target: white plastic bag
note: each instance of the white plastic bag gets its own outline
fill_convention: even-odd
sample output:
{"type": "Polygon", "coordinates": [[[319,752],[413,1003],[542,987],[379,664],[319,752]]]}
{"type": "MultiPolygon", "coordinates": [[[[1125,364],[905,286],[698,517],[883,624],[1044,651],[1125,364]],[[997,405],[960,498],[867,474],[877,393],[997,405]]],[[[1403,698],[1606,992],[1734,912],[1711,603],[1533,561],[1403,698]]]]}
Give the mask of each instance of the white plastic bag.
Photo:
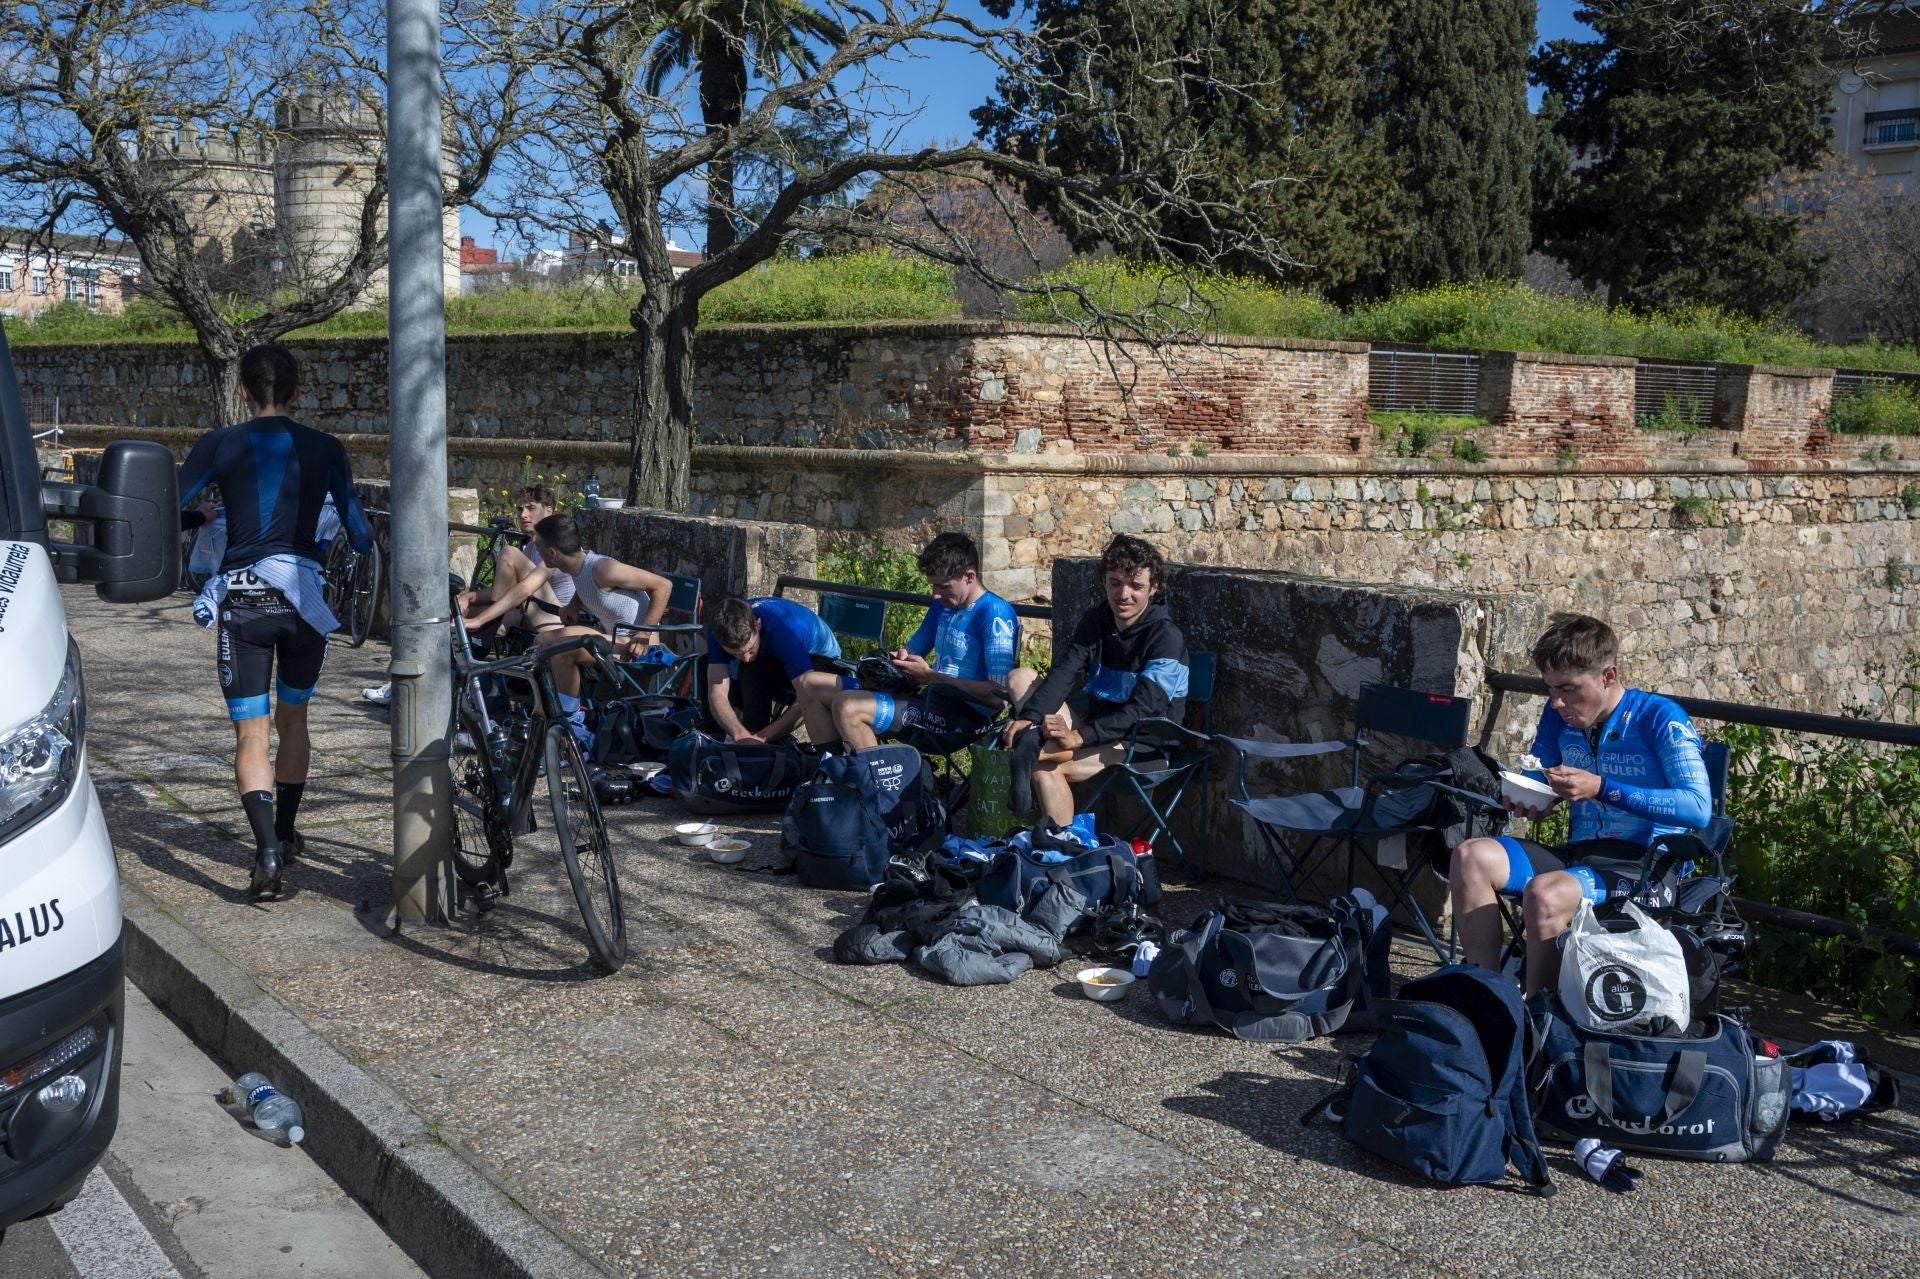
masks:
{"type": "Polygon", "coordinates": [[[1638,926],[1628,931],[1611,932],[1595,917],[1591,903],[1583,899],[1565,938],[1558,987],[1561,1003],[1575,1023],[1589,1030],[1632,1035],[1671,1035],[1683,1032],[1691,1020],[1690,986],[1680,945],[1674,935],[1632,902],[1625,903],[1624,912],[1638,926]]]}
{"type": "Polygon", "coordinates": [[[224,512],[220,512],[212,520],[198,529],[193,540],[188,561],[188,571],[204,577],[219,571],[225,555],[227,538],[227,528],[224,512]]]}

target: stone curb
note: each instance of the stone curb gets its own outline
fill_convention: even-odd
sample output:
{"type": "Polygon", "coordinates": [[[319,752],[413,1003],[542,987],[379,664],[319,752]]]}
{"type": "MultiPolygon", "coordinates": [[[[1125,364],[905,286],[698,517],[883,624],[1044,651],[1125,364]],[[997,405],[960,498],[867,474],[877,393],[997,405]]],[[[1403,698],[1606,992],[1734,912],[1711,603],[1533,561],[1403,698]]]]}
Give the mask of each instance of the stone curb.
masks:
{"type": "Polygon", "coordinates": [[[443,1140],[389,1087],[355,1064],[203,937],[174,917],[138,887],[121,880],[127,973],[155,1004],[179,1022],[202,1047],[227,1063],[261,1071],[301,1103],[307,1123],[306,1148],[316,1161],[383,1224],[410,1258],[437,1279],[598,1279],[610,1275],[555,1225],[516,1201],[457,1145],[443,1140]]]}

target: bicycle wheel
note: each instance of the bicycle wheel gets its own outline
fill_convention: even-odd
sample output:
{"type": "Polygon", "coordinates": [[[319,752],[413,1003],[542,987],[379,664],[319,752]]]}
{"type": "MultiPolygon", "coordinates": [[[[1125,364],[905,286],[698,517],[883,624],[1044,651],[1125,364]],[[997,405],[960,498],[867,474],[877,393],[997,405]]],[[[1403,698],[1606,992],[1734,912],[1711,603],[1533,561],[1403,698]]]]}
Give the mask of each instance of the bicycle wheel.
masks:
{"type": "Polygon", "coordinates": [[[351,568],[350,549],[344,536],[336,536],[326,549],[322,566],[323,600],[327,607],[341,623],[343,630],[347,624],[348,582],[351,568]]]}
{"type": "Polygon", "coordinates": [[[369,632],[377,606],[382,564],[379,545],[374,543],[368,552],[354,557],[348,579],[345,602],[347,613],[343,620],[348,632],[350,647],[363,646],[369,632]]]}
{"type": "Polygon", "coordinates": [[[544,767],[562,858],[577,901],[596,961],[610,972],[620,969],[627,953],[620,891],[602,815],[578,744],[566,724],[550,725],[544,747],[544,767]]]}
{"type": "Polygon", "coordinates": [[[485,749],[485,739],[477,718],[463,712],[457,718],[477,749],[452,761],[454,821],[451,844],[452,860],[457,877],[470,887],[488,888],[502,894],[507,890],[505,872],[512,859],[512,839],[502,799],[478,751],[485,749]]]}

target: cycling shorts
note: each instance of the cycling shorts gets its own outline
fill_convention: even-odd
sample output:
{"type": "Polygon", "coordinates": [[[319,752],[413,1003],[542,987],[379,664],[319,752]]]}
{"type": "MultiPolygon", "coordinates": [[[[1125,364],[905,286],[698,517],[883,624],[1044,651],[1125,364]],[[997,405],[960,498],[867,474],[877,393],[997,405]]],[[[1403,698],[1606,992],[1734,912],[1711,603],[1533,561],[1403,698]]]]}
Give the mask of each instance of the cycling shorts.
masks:
{"type": "Polygon", "coordinates": [[[229,575],[229,592],[221,607],[218,631],[218,673],[231,720],[239,721],[268,715],[270,687],[283,705],[303,705],[312,698],[329,648],[325,637],[308,625],[290,603],[274,588],[235,582],[236,575],[229,575]]]}
{"type": "Polygon", "coordinates": [[[932,685],[919,696],[869,692],[875,703],[873,730],[876,735],[904,732],[911,727],[917,727],[927,734],[972,736],[991,723],[998,711],[975,702],[950,686],[932,685]]]}
{"type": "Polygon", "coordinates": [[[1647,849],[1631,841],[1607,838],[1579,841],[1551,847],[1506,835],[1496,838],[1508,854],[1508,877],[1501,891],[1507,894],[1520,894],[1536,875],[1565,870],[1579,882],[1583,896],[1596,906],[1627,894],[1639,880],[1647,849]]]}

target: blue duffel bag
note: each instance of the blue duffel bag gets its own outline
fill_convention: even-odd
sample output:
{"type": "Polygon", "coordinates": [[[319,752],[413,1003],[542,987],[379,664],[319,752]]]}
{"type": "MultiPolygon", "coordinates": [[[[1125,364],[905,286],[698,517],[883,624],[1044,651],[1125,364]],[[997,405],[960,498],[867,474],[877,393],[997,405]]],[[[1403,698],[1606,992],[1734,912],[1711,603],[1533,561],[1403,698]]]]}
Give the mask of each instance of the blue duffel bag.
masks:
{"type": "Polygon", "coordinates": [[[998,853],[977,882],[976,895],[983,904],[1002,907],[1029,919],[1038,913],[1049,930],[1059,937],[1095,918],[1141,903],[1142,878],[1131,849],[1117,841],[1063,860],[1044,864],[1034,861],[1029,854],[1011,850],[998,853]]]}
{"type": "Polygon", "coordinates": [[[1695,1020],[1694,1033],[1678,1037],[1616,1035],[1583,1029],[1568,1017],[1553,991],[1537,993],[1528,1008],[1538,1047],[1529,1071],[1541,1136],[1566,1142],[1592,1136],[1606,1146],[1678,1158],[1721,1162],[1770,1161],[1788,1124],[1791,1096],[1790,1074],[1783,1058],[1765,1056],[1744,1025],[1725,1015],[1695,1020]]]}

